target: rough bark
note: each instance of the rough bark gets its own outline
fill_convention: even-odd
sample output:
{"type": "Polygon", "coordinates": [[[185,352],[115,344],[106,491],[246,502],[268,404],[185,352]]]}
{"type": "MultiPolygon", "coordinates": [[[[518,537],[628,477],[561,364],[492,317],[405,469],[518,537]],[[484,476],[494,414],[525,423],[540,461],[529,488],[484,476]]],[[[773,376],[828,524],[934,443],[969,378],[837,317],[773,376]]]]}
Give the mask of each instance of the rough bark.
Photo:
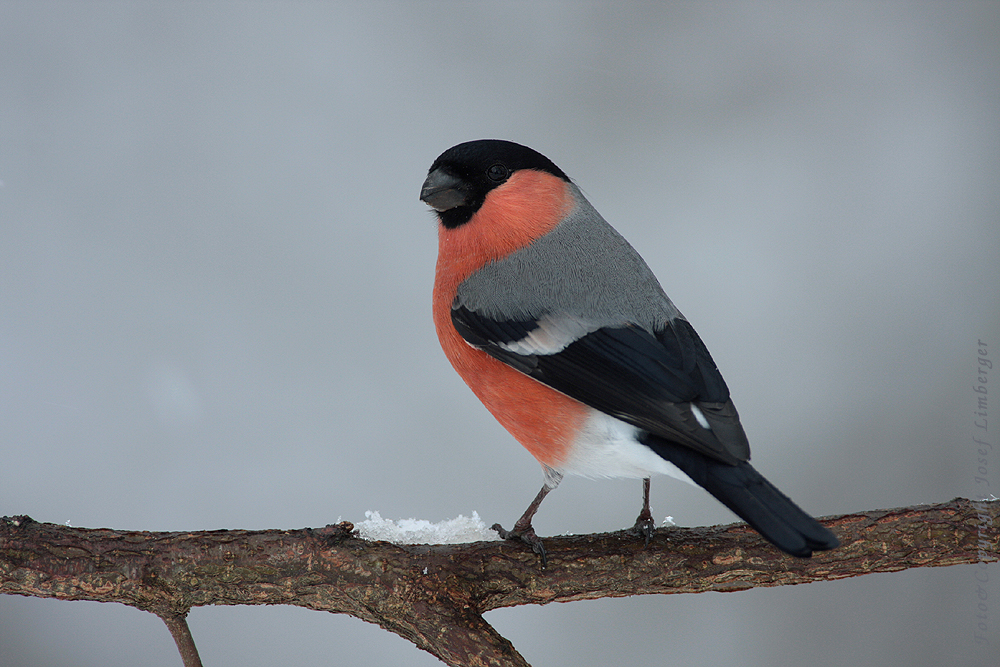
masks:
{"type": "Polygon", "coordinates": [[[184,618],[191,607],[204,605],[287,604],[352,615],[396,633],[450,665],[527,666],[518,652],[481,617],[484,612],[502,607],[632,595],[742,590],[754,587],[788,585],[924,567],[974,563],[999,557],[1000,502],[975,502],[959,498],[947,503],[862,512],[823,519],[842,541],[842,547],[804,560],[781,555],[744,524],[699,528],[658,529],[648,547],[626,532],[545,538],[549,567],[541,569],[538,557],[521,543],[483,542],[459,545],[397,545],[358,539],[348,521],[318,529],[249,531],[145,532],[77,528],[36,522],[25,516],[0,518],[0,593],[52,598],[117,602],[155,613],[165,620],[188,666],[200,664],[184,618]]]}

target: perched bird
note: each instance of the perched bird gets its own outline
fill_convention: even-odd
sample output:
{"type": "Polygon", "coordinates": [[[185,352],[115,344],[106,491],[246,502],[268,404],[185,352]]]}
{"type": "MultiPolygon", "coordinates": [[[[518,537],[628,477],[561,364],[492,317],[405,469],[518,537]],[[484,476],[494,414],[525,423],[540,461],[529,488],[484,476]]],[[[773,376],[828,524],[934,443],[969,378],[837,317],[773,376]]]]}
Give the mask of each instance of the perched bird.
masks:
{"type": "Polygon", "coordinates": [[[510,532],[494,525],[504,538],[524,540],[545,560],[545,549],[530,524],[541,501],[567,473],[593,477],[643,478],[643,507],[634,529],[648,541],[654,526],[649,507],[649,476],[660,472],[700,485],[781,550],[800,558],[838,546],[838,539],[751,467],[749,444],[727,386],[703,342],[665,293],[643,259],[596,211],[569,177],[545,156],[525,146],[501,140],[477,140],[453,146],[433,161],[419,197],[438,213],[439,247],[433,296],[433,317],[440,343],[451,364],[494,417],[543,465],[544,486],[510,532]]]}

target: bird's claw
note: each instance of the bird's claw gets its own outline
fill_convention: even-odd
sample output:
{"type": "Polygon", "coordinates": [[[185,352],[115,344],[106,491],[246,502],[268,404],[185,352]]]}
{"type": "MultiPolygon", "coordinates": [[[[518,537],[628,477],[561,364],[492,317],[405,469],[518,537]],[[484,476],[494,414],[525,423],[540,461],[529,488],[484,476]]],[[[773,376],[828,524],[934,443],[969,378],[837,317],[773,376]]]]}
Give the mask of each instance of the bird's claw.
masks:
{"type": "Polygon", "coordinates": [[[634,525],[629,531],[633,535],[643,538],[645,547],[647,548],[655,531],[655,522],[650,515],[645,513],[639,515],[634,525]]]}
{"type": "Polygon", "coordinates": [[[505,529],[498,523],[492,526],[492,529],[496,531],[504,540],[518,540],[530,546],[533,552],[539,555],[543,570],[547,565],[547,554],[541,539],[536,534],[533,528],[530,526],[520,531],[516,525],[514,529],[509,531],[505,529]]]}

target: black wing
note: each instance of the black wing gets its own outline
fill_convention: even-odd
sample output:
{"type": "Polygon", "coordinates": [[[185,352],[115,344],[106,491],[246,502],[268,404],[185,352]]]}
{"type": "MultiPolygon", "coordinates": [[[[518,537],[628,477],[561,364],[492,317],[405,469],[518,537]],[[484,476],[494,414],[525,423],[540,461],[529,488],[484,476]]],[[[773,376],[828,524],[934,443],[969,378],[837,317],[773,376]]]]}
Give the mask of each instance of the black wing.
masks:
{"type": "Polygon", "coordinates": [[[708,351],[689,323],[679,317],[655,334],[637,326],[608,327],[587,333],[553,354],[520,354],[503,347],[522,340],[540,326],[537,320],[496,320],[455,303],[452,310],[452,321],[460,335],[469,343],[514,368],[563,393],[592,407],[640,428],[729,464],[736,464],[749,459],[749,445],[727,387],[708,351]],[[692,408],[692,403],[710,425],[704,429],[692,408]]]}

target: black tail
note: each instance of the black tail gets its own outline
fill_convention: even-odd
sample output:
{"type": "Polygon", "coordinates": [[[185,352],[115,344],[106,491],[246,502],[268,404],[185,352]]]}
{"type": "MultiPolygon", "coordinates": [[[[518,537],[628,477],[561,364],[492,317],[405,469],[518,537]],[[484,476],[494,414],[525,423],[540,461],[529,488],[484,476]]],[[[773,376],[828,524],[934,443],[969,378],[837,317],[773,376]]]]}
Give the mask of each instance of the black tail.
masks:
{"type": "Polygon", "coordinates": [[[687,448],[670,442],[651,434],[645,434],[642,441],[659,455],[675,465],[782,551],[797,557],[811,557],[813,550],[830,550],[840,545],[835,535],[802,510],[751,466],[748,462],[732,465],[720,462],[687,448]]]}

